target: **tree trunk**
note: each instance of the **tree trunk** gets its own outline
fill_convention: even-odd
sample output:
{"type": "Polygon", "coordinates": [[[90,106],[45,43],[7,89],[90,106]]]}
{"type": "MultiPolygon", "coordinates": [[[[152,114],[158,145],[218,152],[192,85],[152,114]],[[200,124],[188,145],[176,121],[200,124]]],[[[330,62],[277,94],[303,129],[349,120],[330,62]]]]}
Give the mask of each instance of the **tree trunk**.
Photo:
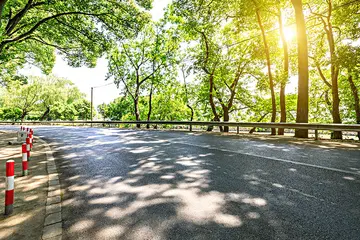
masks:
{"type": "MultiPolygon", "coordinates": [[[[285,89],[288,78],[289,68],[289,61],[288,46],[286,38],[284,32],[283,26],[281,8],[279,11],[279,25],[280,33],[282,41],[284,54],[284,75],[283,75],[281,80],[280,95],[280,105],[281,115],[280,122],[286,122],[286,98],[285,89]]],[[[278,135],[284,135],[284,129],[279,127],[278,131],[278,135]]]]}
{"type": "MultiPolygon", "coordinates": [[[[224,122],[228,122],[229,120],[229,108],[225,107],[223,107],[223,115],[224,113],[223,118],[224,122]]],[[[228,126],[224,126],[224,132],[229,132],[229,128],[228,126]]]]}
{"type": "MultiPolygon", "coordinates": [[[[256,10],[256,13],[257,19],[260,29],[261,29],[262,37],[264,44],[265,51],[266,57],[267,67],[268,73],[269,83],[271,94],[272,111],[271,122],[275,122],[276,120],[276,103],[274,87],[273,79],[271,71],[271,65],[270,54],[268,45],[265,33],[265,30],[262,23],[258,7],[256,10]]],[[[276,135],[276,128],[272,128],[271,131],[271,135],[276,135]]]]}
{"type": "Polygon", "coordinates": [[[329,89],[325,91],[324,94],[324,98],[326,103],[330,110],[330,114],[332,112],[332,108],[331,110],[332,105],[330,100],[329,97],[329,93],[328,93],[330,89],[329,89]]]}
{"type": "MultiPolygon", "coordinates": [[[[151,83],[151,86],[150,91],[148,104],[149,104],[147,119],[147,121],[150,121],[152,110],[152,101],[153,87],[153,83],[151,83]]],[[[146,127],[148,129],[150,128],[150,124],[147,124],[146,127]]]]}
{"type": "MultiPolygon", "coordinates": [[[[193,121],[194,111],[192,107],[190,106],[188,97],[188,93],[186,79],[187,76],[186,76],[184,67],[181,68],[181,69],[183,77],[184,84],[185,94],[187,107],[191,110],[191,114],[190,121],[193,121]]],[[[192,125],[190,125],[189,127],[190,129],[188,130],[192,131],[192,125]]]]}
{"type": "Polygon", "coordinates": [[[23,122],[27,114],[27,111],[25,110],[23,110],[21,117],[21,122],[23,122]]]}
{"type": "MultiPolygon", "coordinates": [[[[134,101],[134,111],[136,119],[136,121],[140,121],[140,117],[139,106],[138,107],[139,103],[139,85],[136,89],[134,101]]],[[[141,127],[140,124],[136,124],[136,127],[139,128],[141,127]]]]}
{"type": "MultiPolygon", "coordinates": [[[[190,121],[193,121],[194,111],[192,107],[188,104],[187,103],[187,107],[191,110],[191,114],[190,121]]],[[[192,131],[192,125],[190,125],[190,131],[192,131]]]]}
{"type": "MultiPolygon", "coordinates": [[[[293,6],[295,10],[295,14],[297,30],[297,35],[298,57],[298,95],[297,108],[296,123],[308,123],[309,91],[309,83],[308,60],[308,46],[307,39],[306,26],[304,17],[303,12],[302,0],[291,0],[293,6]]],[[[308,129],[296,129],[295,132],[295,137],[304,138],[308,138],[308,129]]]]}
{"type": "MultiPolygon", "coordinates": [[[[360,124],[360,104],[358,90],[354,82],[351,74],[349,72],[349,76],[348,79],[352,93],[352,94],[354,98],[354,105],[356,116],[356,123],[359,124],[360,124]]],[[[358,137],[360,141],[360,132],[358,132],[358,137]]]]}
{"type": "MultiPolygon", "coordinates": [[[[332,100],[333,104],[332,109],[333,123],[342,123],[340,115],[340,109],[339,111],[340,103],[340,102],[338,90],[338,76],[339,70],[336,66],[334,70],[333,71],[333,66],[332,69],[332,75],[334,71],[334,75],[332,77],[332,87],[333,85],[332,92],[332,100]]],[[[342,139],[342,132],[340,131],[334,131],[334,139],[342,139]]]]}
{"type": "MultiPolygon", "coordinates": [[[[136,98],[134,104],[135,102],[135,113],[136,121],[140,121],[140,116],[138,104],[138,98],[136,98]]],[[[140,124],[136,124],[136,127],[139,128],[140,128],[140,124]]]]}
{"type": "MultiPolygon", "coordinates": [[[[328,3],[329,10],[328,8],[327,28],[324,26],[327,36],[330,51],[331,67],[331,72],[332,94],[332,111],[333,123],[339,123],[343,122],[341,120],[339,106],[340,108],[340,102],[338,90],[338,83],[339,67],[337,61],[337,56],[335,50],[335,44],[332,24],[330,19],[332,12],[332,2],[333,1],[329,0],[328,3]]],[[[342,132],[340,131],[334,131],[333,139],[342,139],[342,132]]]]}
{"type": "Polygon", "coordinates": [[[50,107],[48,106],[47,105],[46,110],[43,114],[40,119],[40,121],[44,121],[46,117],[47,117],[50,112],[50,107]]]}
{"type": "MultiPolygon", "coordinates": [[[[216,107],[214,102],[213,95],[214,86],[213,79],[214,71],[210,74],[209,81],[209,100],[212,111],[214,116],[213,120],[216,121],[220,121],[220,118],[218,114],[217,115],[216,107]]],[[[219,126],[220,131],[222,132],[223,130],[222,126],[219,126]]]]}

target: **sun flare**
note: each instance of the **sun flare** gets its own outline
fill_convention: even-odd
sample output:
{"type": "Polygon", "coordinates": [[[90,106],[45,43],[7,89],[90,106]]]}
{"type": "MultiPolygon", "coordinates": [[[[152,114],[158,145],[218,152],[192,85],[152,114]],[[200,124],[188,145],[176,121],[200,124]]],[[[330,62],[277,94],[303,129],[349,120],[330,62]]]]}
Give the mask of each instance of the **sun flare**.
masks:
{"type": "Polygon", "coordinates": [[[285,37],[288,42],[291,41],[296,38],[296,29],[294,27],[290,26],[288,27],[284,27],[284,33],[285,37]]]}

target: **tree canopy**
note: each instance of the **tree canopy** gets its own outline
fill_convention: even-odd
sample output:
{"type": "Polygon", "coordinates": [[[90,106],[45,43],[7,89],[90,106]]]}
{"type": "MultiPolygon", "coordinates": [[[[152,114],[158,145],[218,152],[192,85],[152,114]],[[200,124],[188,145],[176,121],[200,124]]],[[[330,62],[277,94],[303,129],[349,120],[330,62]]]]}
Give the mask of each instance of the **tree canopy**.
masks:
{"type": "Polygon", "coordinates": [[[7,120],[23,120],[27,119],[34,120],[76,120],[74,119],[85,120],[90,119],[90,102],[85,99],[85,95],[79,91],[79,90],[71,81],[53,76],[49,76],[45,78],[37,77],[29,77],[26,85],[19,81],[11,81],[6,88],[2,89],[0,97],[0,119],[7,120]]]}
{"type": "Polygon", "coordinates": [[[0,5],[0,71],[1,81],[5,81],[26,63],[38,66],[46,74],[50,73],[55,61],[54,49],[67,60],[71,66],[79,66],[84,65],[93,67],[100,56],[109,49],[114,41],[132,36],[138,32],[149,17],[142,9],[150,9],[151,1],[147,0],[125,1],[89,0],[85,1],[73,0],[1,0],[0,5]]]}

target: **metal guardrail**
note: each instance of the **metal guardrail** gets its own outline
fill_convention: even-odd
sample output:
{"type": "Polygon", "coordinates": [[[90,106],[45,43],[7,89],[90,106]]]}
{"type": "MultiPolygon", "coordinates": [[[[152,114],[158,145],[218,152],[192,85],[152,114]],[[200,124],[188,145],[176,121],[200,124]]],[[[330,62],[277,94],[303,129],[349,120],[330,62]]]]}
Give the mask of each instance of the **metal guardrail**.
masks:
{"type": "Polygon", "coordinates": [[[146,125],[148,124],[153,125],[162,125],[195,126],[221,126],[236,127],[240,127],[273,128],[296,129],[301,129],[316,130],[315,133],[317,133],[317,130],[343,131],[354,132],[360,132],[360,124],[327,124],[305,123],[271,123],[249,122],[217,122],[195,121],[26,121],[22,122],[0,121],[0,124],[20,124],[24,125],[29,124],[35,125],[64,124],[111,124],[126,124],[137,125],[135,124],[146,125]]]}

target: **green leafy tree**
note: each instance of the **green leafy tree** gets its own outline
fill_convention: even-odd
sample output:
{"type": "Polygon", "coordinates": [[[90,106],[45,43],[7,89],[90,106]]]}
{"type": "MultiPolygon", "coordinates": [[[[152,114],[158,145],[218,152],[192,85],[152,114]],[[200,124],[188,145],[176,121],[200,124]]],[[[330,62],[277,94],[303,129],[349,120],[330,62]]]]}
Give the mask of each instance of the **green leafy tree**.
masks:
{"type": "Polygon", "coordinates": [[[85,100],[85,96],[71,81],[53,76],[49,76],[47,77],[29,77],[26,84],[16,81],[10,82],[7,87],[3,89],[0,99],[1,99],[2,111],[0,118],[7,119],[21,120],[22,121],[26,118],[36,120],[46,120],[61,119],[65,120],[80,119],[90,119],[90,105],[89,101],[85,100]],[[19,117],[19,111],[21,112],[19,117]]]}
{"type": "Polygon", "coordinates": [[[12,82],[9,85],[6,92],[3,97],[3,102],[6,107],[11,108],[19,109],[22,111],[20,118],[22,122],[28,114],[35,109],[37,103],[40,99],[41,94],[42,90],[42,86],[39,82],[35,80],[31,80],[29,84],[22,85],[21,82],[16,81],[12,82]]]}
{"type": "Polygon", "coordinates": [[[150,17],[140,9],[149,9],[152,2],[148,0],[126,1],[117,1],[95,0],[80,1],[76,0],[67,1],[61,0],[57,1],[25,0],[9,0],[0,2],[0,19],[1,23],[0,30],[0,72],[2,81],[9,79],[5,75],[12,75],[26,63],[38,66],[46,73],[50,72],[54,64],[55,58],[54,50],[66,58],[71,66],[87,65],[91,67],[95,65],[97,58],[110,48],[112,40],[125,38],[133,36],[150,17]]]}
{"type": "Polygon", "coordinates": [[[150,90],[152,93],[156,75],[161,73],[170,67],[172,59],[175,55],[177,47],[176,40],[176,33],[165,29],[155,32],[156,30],[154,24],[149,23],[145,28],[135,39],[122,42],[120,49],[114,49],[109,56],[109,73],[108,78],[113,77],[115,82],[118,86],[123,85],[128,95],[133,99],[134,112],[135,118],[138,122],[141,119],[139,105],[139,100],[145,85],[148,84],[152,86],[150,90]]]}

